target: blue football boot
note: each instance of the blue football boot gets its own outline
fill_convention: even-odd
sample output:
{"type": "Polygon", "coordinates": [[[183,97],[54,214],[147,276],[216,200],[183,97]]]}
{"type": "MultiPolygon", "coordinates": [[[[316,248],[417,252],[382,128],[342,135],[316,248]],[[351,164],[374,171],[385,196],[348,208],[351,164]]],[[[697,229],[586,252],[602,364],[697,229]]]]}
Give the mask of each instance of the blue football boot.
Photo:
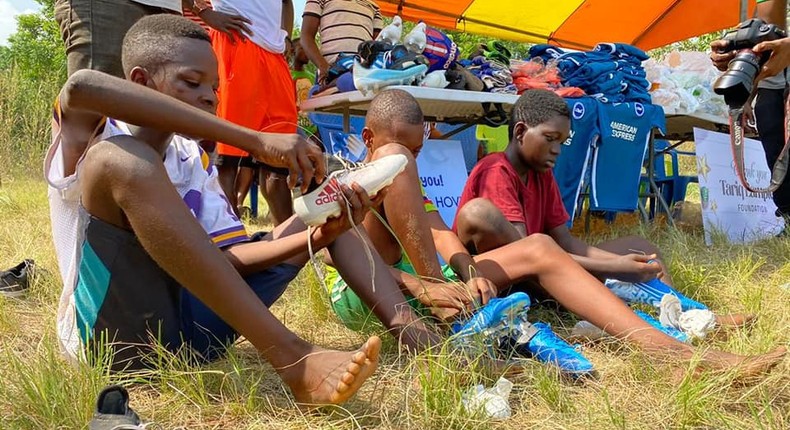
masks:
{"type": "Polygon", "coordinates": [[[467,320],[454,324],[451,328],[456,344],[462,348],[474,348],[475,344],[484,346],[492,357],[500,355],[506,350],[514,351],[520,355],[533,358],[541,362],[557,366],[565,373],[578,377],[594,374],[593,364],[573,347],[553,333],[549,325],[544,323],[530,324],[527,320],[527,315],[531,301],[526,293],[518,292],[503,298],[494,298],[467,320]]]}
{"type": "Polygon", "coordinates": [[[627,303],[638,303],[650,305],[659,308],[661,300],[665,294],[670,294],[676,296],[680,301],[682,310],[685,311],[693,309],[708,310],[707,306],[691,299],[679,292],[657,278],[650,281],[637,283],[624,282],[612,279],[606,279],[605,284],[615,295],[623,300],[627,303]]]}
{"type": "Polygon", "coordinates": [[[576,378],[587,377],[595,377],[596,373],[593,364],[577,349],[555,334],[548,323],[538,322],[531,324],[523,320],[517,327],[519,335],[513,339],[514,350],[520,355],[533,358],[540,362],[556,366],[564,373],[576,378]]]}
{"type": "Polygon", "coordinates": [[[634,313],[655,328],[660,331],[667,335],[676,339],[681,342],[686,343],[690,343],[691,339],[687,334],[683,332],[672,327],[663,326],[658,320],[648,314],[638,310],[634,310],[634,313]]]}
{"type": "Polygon", "coordinates": [[[496,337],[497,341],[502,338],[509,336],[513,326],[513,321],[525,319],[531,302],[529,296],[521,291],[502,298],[492,298],[486,305],[479,309],[468,319],[454,323],[451,327],[451,332],[458,343],[466,343],[468,338],[475,337],[496,337]]]}

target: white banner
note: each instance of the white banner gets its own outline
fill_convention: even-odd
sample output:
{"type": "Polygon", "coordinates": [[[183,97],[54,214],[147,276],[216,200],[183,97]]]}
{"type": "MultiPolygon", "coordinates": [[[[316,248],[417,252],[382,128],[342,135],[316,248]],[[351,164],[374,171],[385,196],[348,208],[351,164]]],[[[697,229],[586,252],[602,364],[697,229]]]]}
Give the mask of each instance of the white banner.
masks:
{"type": "MultiPolygon", "coordinates": [[[[706,244],[710,245],[712,232],[721,232],[733,243],[746,243],[778,234],[784,226],[784,220],[775,216],[776,207],[772,199],[771,193],[750,193],[741,183],[736,173],[728,135],[703,129],[694,128],[701,202],[706,244]]],[[[766,187],[770,182],[770,174],[761,143],[753,139],[744,139],[746,174],[749,183],[754,187],[766,187]]]]}
{"type": "Polygon", "coordinates": [[[459,141],[449,140],[425,140],[424,145],[416,161],[420,179],[428,197],[433,201],[446,224],[451,227],[453,223],[462,191],[467,178],[467,174],[463,151],[459,141]]]}

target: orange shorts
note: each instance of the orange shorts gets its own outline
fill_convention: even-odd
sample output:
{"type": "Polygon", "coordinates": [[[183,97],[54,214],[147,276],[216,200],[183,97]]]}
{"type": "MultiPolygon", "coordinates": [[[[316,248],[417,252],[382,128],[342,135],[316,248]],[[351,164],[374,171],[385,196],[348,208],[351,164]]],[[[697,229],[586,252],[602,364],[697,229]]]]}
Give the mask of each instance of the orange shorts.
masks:
{"type": "MultiPolygon", "coordinates": [[[[283,55],[269,52],[247,39],[240,41],[237,37],[234,45],[226,34],[212,29],[211,34],[213,47],[217,57],[220,81],[217,113],[219,117],[254,130],[278,133],[295,133],[297,129],[297,109],[294,83],[287,63],[283,55]]],[[[249,154],[237,148],[220,142],[216,147],[219,155],[246,156],[249,154]]]]}

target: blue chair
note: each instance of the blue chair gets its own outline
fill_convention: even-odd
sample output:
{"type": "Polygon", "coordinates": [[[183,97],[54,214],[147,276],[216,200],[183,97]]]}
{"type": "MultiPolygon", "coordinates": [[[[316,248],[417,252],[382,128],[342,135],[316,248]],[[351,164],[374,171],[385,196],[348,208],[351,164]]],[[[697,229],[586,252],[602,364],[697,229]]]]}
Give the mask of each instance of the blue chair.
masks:
{"type": "MultiPolygon", "coordinates": [[[[675,149],[668,149],[670,146],[668,141],[662,140],[656,140],[654,144],[656,155],[654,159],[654,180],[658,186],[662,196],[670,209],[677,202],[685,200],[688,183],[698,183],[698,176],[682,176],[679,171],[679,155],[694,156],[696,153],[685,151],[679,151],[675,149]]],[[[655,205],[652,206],[650,213],[651,217],[655,215],[655,205]]],[[[647,177],[642,177],[642,184],[647,185],[647,177]]]]}
{"type": "MultiPolygon", "coordinates": [[[[447,139],[460,141],[464,156],[467,172],[471,172],[478,160],[478,150],[480,143],[477,137],[476,126],[471,126],[447,139]]],[[[462,125],[457,124],[437,123],[436,128],[440,133],[445,134],[452,132],[462,125]]]]}
{"type": "MultiPolygon", "coordinates": [[[[311,122],[317,126],[319,132],[319,136],[325,147],[331,140],[331,134],[334,132],[343,132],[343,115],[339,114],[331,114],[310,112],[308,116],[311,122]]],[[[349,133],[354,134],[361,134],[365,124],[365,118],[361,116],[351,116],[349,123],[349,133]]]]}

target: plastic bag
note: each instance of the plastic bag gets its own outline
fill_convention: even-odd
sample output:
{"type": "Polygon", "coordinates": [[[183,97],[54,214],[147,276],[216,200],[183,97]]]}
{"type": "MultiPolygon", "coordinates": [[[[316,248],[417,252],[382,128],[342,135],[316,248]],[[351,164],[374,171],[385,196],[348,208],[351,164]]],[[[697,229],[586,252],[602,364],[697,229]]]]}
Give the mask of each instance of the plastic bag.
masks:
{"type": "Polygon", "coordinates": [[[501,376],[494,387],[486,389],[483,385],[477,385],[471,388],[464,395],[462,399],[463,405],[467,412],[473,413],[481,410],[485,412],[488,417],[495,420],[505,420],[511,416],[511,410],[508,399],[513,386],[513,383],[501,376]]]}

